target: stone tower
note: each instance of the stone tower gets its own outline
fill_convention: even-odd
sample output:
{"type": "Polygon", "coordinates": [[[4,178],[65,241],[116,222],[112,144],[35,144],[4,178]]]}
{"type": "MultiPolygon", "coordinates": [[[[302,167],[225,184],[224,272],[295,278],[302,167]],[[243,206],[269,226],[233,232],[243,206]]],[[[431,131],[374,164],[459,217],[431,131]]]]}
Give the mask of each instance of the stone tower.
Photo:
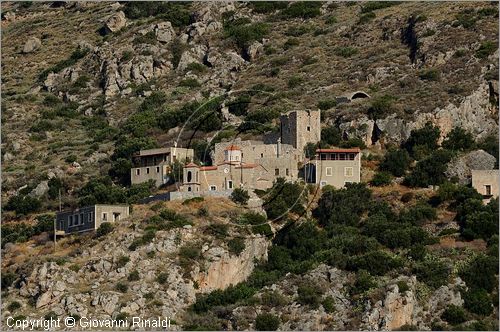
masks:
{"type": "Polygon", "coordinates": [[[280,129],[281,137],[281,143],[290,145],[302,152],[304,151],[304,147],[309,143],[318,143],[321,139],[320,111],[302,110],[300,111],[291,111],[285,114],[281,115],[280,119],[281,125],[280,129]]]}

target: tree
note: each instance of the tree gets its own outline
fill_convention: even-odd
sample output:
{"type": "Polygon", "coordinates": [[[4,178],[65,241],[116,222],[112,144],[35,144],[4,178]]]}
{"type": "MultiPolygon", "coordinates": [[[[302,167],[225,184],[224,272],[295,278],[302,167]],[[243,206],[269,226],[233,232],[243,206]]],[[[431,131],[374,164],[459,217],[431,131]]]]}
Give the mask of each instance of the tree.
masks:
{"type": "Polygon", "coordinates": [[[469,288],[480,288],[484,289],[488,291],[492,291],[497,284],[496,274],[498,271],[498,258],[490,256],[483,255],[479,255],[472,261],[469,264],[460,274],[461,277],[469,288]]]}
{"type": "Polygon", "coordinates": [[[427,122],[423,128],[414,130],[411,131],[410,136],[404,146],[413,158],[419,160],[426,156],[430,154],[438,148],[438,140],[440,136],[440,129],[432,124],[431,122],[427,122]]]}
{"type": "Polygon", "coordinates": [[[453,155],[449,150],[439,149],[426,158],[418,162],[415,168],[411,174],[405,177],[405,184],[411,187],[426,187],[429,185],[439,185],[446,181],[445,171],[447,170],[447,164],[451,159],[453,155]]]}
{"type": "Polygon", "coordinates": [[[466,131],[460,127],[455,127],[450,131],[445,139],[442,144],[442,147],[446,149],[452,150],[467,151],[473,148],[475,144],[474,139],[472,134],[466,131]]]}
{"type": "Polygon", "coordinates": [[[323,142],[329,145],[333,146],[337,146],[340,144],[341,140],[341,134],[340,130],[335,127],[331,126],[330,126],[321,130],[321,137],[323,142]]]}
{"type": "Polygon", "coordinates": [[[383,186],[388,185],[391,183],[392,179],[391,175],[389,173],[385,172],[377,172],[369,183],[373,186],[383,186]]]}
{"type": "Polygon", "coordinates": [[[114,228],[112,224],[108,222],[103,222],[99,227],[96,232],[96,236],[99,237],[101,237],[112,232],[114,228]]]}
{"type": "Polygon", "coordinates": [[[456,325],[464,322],[467,320],[465,311],[462,307],[454,305],[449,305],[442,314],[441,317],[444,320],[453,325],[456,325]]]}
{"type": "Polygon", "coordinates": [[[315,157],[316,153],[317,145],[318,144],[309,142],[304,147],[304,153],[306,157],[307,158],[311,159],[315,157]]]}
{"type": "Polygon", "coordinates": [[[384,157],[384,159],[380,165],[381,170],[389,172],[395,176],[398,177],[404,176],[408,168],[410,163],[410,157],[407,151],[402,149],[389,149],[384,157]]]}
{"type": "Polygon", "coordinates": [[[15,211],[17,215],[25,215],[36,211],[40,209],[41,205],[40,199],[26,195],[19,194],[11,197],[5,206],[5,210],[10,211],[15,211]]]}
{"type": "Polygon", "coordinates": [[[269,313],[265,313],[257,315],[255,322],[255,329],[258,331],[274,331],[278,329],[280,322],[280,321],[279,317],[269,313]]]}
{"type": "Polygon", "coordinates": [[[235,188],[231,194],[230,198],[231,198],[232,201],[241,205],[247,205],[248,201],[250,197],[248,193],[249,192],[245,190],[240,188],[235,188]]]}
{"type": "Polygon", "coordinates": [[[464,301],[464,305],[467,310],[473,313],[484,316],[488,315],[492,312],[493,308],[492,302],[490,297],[486,290],[482,289],[471,289],[463,294],[464,301]]]}

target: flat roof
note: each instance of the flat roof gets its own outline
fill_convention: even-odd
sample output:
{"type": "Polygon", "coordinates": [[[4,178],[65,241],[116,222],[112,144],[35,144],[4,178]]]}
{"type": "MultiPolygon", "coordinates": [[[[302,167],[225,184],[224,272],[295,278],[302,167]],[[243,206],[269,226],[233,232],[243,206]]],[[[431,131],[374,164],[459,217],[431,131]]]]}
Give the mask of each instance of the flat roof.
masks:
{"type": "Polygon", "coordinates": [[[161,154],[170,154],[171,147],[167,148],[161,148],[151,149],[141,150],[138,152],[133,155],[135,156],[145,156],[161,154]]]}
{"type": "Polygon", "coordinates": [[[343,148],[345,149],[340,148],[338,149],[318,149],[317,148],[316,153],[359,153],[361,150],[358,148],[343,148]]]}

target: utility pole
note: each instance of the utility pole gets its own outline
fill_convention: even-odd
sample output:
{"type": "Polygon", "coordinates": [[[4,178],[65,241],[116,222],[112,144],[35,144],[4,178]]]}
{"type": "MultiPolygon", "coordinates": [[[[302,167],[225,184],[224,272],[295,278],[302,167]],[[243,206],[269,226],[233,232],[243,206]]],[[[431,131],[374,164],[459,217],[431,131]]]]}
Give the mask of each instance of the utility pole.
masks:
{"type": "MultiPolygon", "coordinates": [[[[56,226],[57,221],[57,217],[55,217],[54,220],[54,253],[56,252],[56,248],[57,234],[57,224],[56,226]]],[[[61,193],[61,189],[60,187],[58,192],[59,194],[59,212],[63,211],[62,210],[61,193]]]]}

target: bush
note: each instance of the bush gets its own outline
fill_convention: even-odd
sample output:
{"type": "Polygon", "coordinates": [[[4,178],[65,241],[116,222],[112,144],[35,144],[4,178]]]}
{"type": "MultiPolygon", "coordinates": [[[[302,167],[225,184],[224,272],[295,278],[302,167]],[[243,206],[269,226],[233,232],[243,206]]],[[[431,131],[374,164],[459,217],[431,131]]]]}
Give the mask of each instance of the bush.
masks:
{"type": "Polygon", "coordinates": [[[186,66],[186,71],[190,71],[198,73],[202,73],[206,71],[207,69],[207,67],[200,63],[194,62],[190,63],[186,66]]]}
{"type": "Polygon", "coordinates": [[[68,67],[73,66],[78,60],[82,58],[87,54],[89,50],[88,49],[84,49],[78,48],[71,54],[69,58],[61,61],[57,63],[53,66],[47,69],[40,73],[38,77],[39,81],[44,81],[47,77],[49,73],[54,72],[52,73],[57,73],[68,67]]]}
{"type": "Polygon", "coordinates": [[[498,259],[495,257],[483,255],[479,255],[466,266],[463,271],[460,272],[460,277],[464,280],[466,284],[470,289],[477,288],[481,288],[486,290],[490,292],[494,289],[497,284],[497,280],[496,275],[498,271],[498,259]]]}
{"type": "Polygon", "coordinates": [[[290,77],[287,84],[290,89],[292,89],[298,86],[303,82],[303,78],[299,76],[295,75],[291,77],[290,77]]]}
{"type": "Polygon", "coordinates": [[[234,100],[228,103],[227,102],[228,111],[232,114],[236,115],[237,116],[241,116],[246,115],[248,111],[248,107],[251,101],[251,96],[247,95],[243,95],[238,97],[234,100]]]}
{"type": "Polygon", "coordinates": [[[163,272],[157,275],[156,280],[159,284],[165,284],[168,280],[168,274],[163,272]]]}
{"type": "Polygon", "coordinates": [[[486,290],[482,289],[471,289],[463,294],[464,303],[464,307],[469,311],[476,314],[483,316],[489,315],[492,312],[493,308],[492,302],[490,297],[486,290]]]}
{"type": "Polygon", "coordinates": [[[248,193],[249,192],[245,190],[240,188],[235,188],[231,194],[230,199],[234,202],[241,205],[247,205],[248,201],[250,197],[248,193]]]}
{"type": "Polygon", "coordinates": [[[446,308],[444,312],[442,313],[441,318],[447,322],[453,325],[456,325],[464,322],[467,320],[465,311],[462,307],[454,305],[451,305],[446,308]]]}
{"type": "Polygon", "coordinates": [[[13,284],[16,279],[17,279],[17,275],[15,273],[9,272],[2,272],[1,275],[1,289],[4,291],[13,284]]]}
{"type": "Polygon", "coordinates": [[[294,183],[285,181],[283,178],[278,178],[274,183],[272,188],[267,191],[266,199],[263,206],[267,214],[269,219],[275,219],[283,217],[285,214],[290,212],[300,214],[305,211],[304,206],[306,198],[304,189],[300,183],[296,182],[294,183]]]}
{"type": "Polygon", "coordinates": [[[301,18],[306,19],[315,17],[321,15],[320,11],[321,3],[319,2],[293,2],[286,8],[281,11],[281,14],[286,18],[301,18]]]}
{"type": "Polygon", "coordinates": [[[245,243],[243,239],[241,238],[234,238],[228,241],[228,248],[230,253],[234,255],[239,255],[245,248],[245,243]]]}
{"type": "Polygon", "coordinates": [[[376,18],[376,14],[372,12],[371,12],[361,15],[358,21],[358,24],[365,24],[371,21],[376,18]]]}
{"type": "Polygon", "coordinates": [[[117,268],[121,268],[125,266],[130,260],[131,259],[127,256],[122,256],[124,255],[120,256],[116,262],[116,264],[117,268]]]}
{"type": "Polygon", "coordinates": [[[475,144],[474,139],[472,134],[466,131],[460,127],[454,127],[448,134],[446,138],[442,143],[442,147],[446,149],[452,150],[467,151],[473,148],[475,144]]]}
{"type": "Polygon", "coordinates": [[[446,181],[445,171],[447,170],[447,165],[452,158],[452,154],[450,151],[441,149],[436,151],[424,160],[419,161],[411,174],[405,177],[405,184],[411,187],[426,187],[429,185],[439,185],[446,181]]]}
{"type": "Polygon", "coordinates": [[[308,305],[314,309],[318,308],[321,301],[321,297],[323,292],[318,286],[304,283],[298,287],[297,294],[298,292],[298,302],[304,305],[308,305]]]}
{"type": "Polygon", "coordinates": [[[28,195],[24,196],[24,195],[19,194],[11,197],[5,206],[4,209],[8,211],[15,211],[17,215],[26,215],[32,212],[35,212],[39,210],[41,206],[40,200],[34,197],[28,195]]]}
{"type": "Polygon", "coordinates": [[[370,118],[375,119],[380,119],[388,115],[393,112],[393,107],[392,103],[395,98],[389,95],[384,95],[375,98],[372,100],[371,105],[368,110],[368,114],[370,118]]]}
{"type": "Polygon", "coordinates": [[[277,10],[286,8],[288,4],[287,2],[277,1],[255,1],[253,2],[249,2],[248,4],[252,9],[253,11],[257,13],[264,14],[275,12],[277,10]]]}
{"type": "Polygon", "coordinates": [[[299,39],[295,38],[289,38],[289,40],[288,38],[284,44],[284,49],[287,50],[295,46],[301,45],[299,39]]]}
{"type": "Polygon", "coordinates": [[[476,57],[481,58],[479,59],[484,59],[486,58],[495,52],[498,48],[498,47],[495,43],[490,41],[486,41],[485,43],[484,41],[476,52],[476,57]]]}
{"type": "Polygon", "coordinates": [[[385,155],[384,159],[381,163],[379,168],[383,171],[386,171],[397,177],[403,176],[408,168],[410,163],[410,158],[408,152],[404,150],[400,149],[389,149],[385,155]]]}
{"type": "Polygon", "coordinates": [[[392,178],[390,174],[386,172],[377,172],[369,183],[373,186],[383,186],[388,185],[392,182],[392,178]]]}
{"type": "Polygon", "coordinates": [[[273,331],[277,330],[280,324],[280,321],[279,317],[269,313],[265,313],[257,315],[255,322],[255,329],[258,331],[273,331]]]}
{"type": "Polygon", "coordinates": [[[200,87],[202,85],[196,79],[192,78],[188,78],[183,80],[179,83],[179,86],[183,87],[187,87],[192,88],[200,87]]]}
{"type": "Polygon", "coordinates": [[[345,58],[348,58],[359,53],[359,51],[357,48],[351,47],[336,47],[333,51],[334,54],[338,56],[341,56],[345,58]]]}
{"type": "Polygon", "coordinates": [[[416,275],[418,280],[423,282],[429,286],[433,288],[437,288],[448,283],[448,279],[450,271],[450,269],[444,262],[436,260],[425,260],[427,261],[417,263],[413,270],[416,275]]]}
{"type": "Polygon", "coordinates": [[[193,260],[198,259],[201,255],[201,248],[199,245],[193,244],[186,244],[180,248],[179,255],[182,258],[193,260]]]}
{"type": "Polygon", "coordinates": [[[404,281],[398,281],[397,284],[399,291],[399,293],[403,294],[404,293],[408,291],[409,291],[410,288],[409,288],[408,284],[404,281]]]}
{"type": "Polygon", "coordinates": [[[331,296],[327,296],[321,303],[326,313],[333,313],[335,310],[335,301],[333,297],[331,296]]]}
{"type": "Polygon", "coordinates": [[[381,9],[393,6],[399,4],[399,2],[393,1],[379,1],[375,2],[368,2],[364,5],[362,6],[361,11],[363,13],[367,13],[371,12],[375,10],[381,9]]]}
{"type": "Polygon", "coordinates": [[[96,236],[99,237],[101,237],[112,232],[114,228],[114,226],[109,222],[103,222],[98,228],[96,232],[96,236]]]}
{"type": "Polygon", "coordinates": [[[373,288],[377,285],[370,273],[364,270],[361,270],[356,273],[356,278],[354,284],[351,289],[351,294],[360,294],[365,292],[373,288]]]}
{"type": "Polygon", "coordinates": [[[254,41],[260,40],[268,34],[269,30],[269,26],[264,23],[251,23],[244,19],[233,19],[233,20],[225,22],[224,25],[225,36],[233,39],[237,46],[242,49],[249,47],[254,41]]]}
{"type": "Polygon", "coordinates": [[[136,281],[140,280],[140,276],[138,271],[137,270],[133,270],[129,275],[128,277],[128,281],[136,281]]]}
{"type": "Polygon", "coordinates": [[[418,75],[421,80],[432,81],[438,81],[440,77],[440,72],[436,69],[430,69],[426,70],[423,70],[418,73],[418,75]]]}
{"type": "Polygon", "coordinates": [[[172,23],[173,26],[178,27],[187,26],[190,22],[190,2],[157,2],[135,1],[133,2],[127,2],[125,5],[124,12],[127,18],[134,19],[146,18],[151,16],[163,19],[172,23]]]}
{"type": "Polygon", "coordinates": [[[427,122],[424,127],[420,129],[412,130],[409,137],[407,141],[404,145],[405,149],[409,152],[411,156],[418,160],[424,157],[429,155],[438,148],[438,140],[440,136],[440,129],[436,126],[434,126],[431,122],[427,122]]]}
{"type": "Polygon", "coordinates": [[[118,282],[115,287],[116,290],[122,293],[126,293],[128,290],[128,285],[124,283],[120,282],[118,282]]]}
{"type": "Polygon", "coordinates": [[[14,301],[10,303],[7,307],[7,308],[11,313],[22,307],[20,303],[18,301],[14,301]]]}
{"type": "Polygon", "coordinates": [[[342,139],[340,130],[335,127],[332,126],[324,128],[321,130],[321,134],[322,142],[332,146],[337,146],[340,144],[341,140],[342,139]]]}
{"type": "Polygon", "coordinates": [[[318,102],[317,106],[319,109],[324,111],[332,108],[336,106],[337,104],[336,100],[334,99],[323,99],[318,102]]]}

